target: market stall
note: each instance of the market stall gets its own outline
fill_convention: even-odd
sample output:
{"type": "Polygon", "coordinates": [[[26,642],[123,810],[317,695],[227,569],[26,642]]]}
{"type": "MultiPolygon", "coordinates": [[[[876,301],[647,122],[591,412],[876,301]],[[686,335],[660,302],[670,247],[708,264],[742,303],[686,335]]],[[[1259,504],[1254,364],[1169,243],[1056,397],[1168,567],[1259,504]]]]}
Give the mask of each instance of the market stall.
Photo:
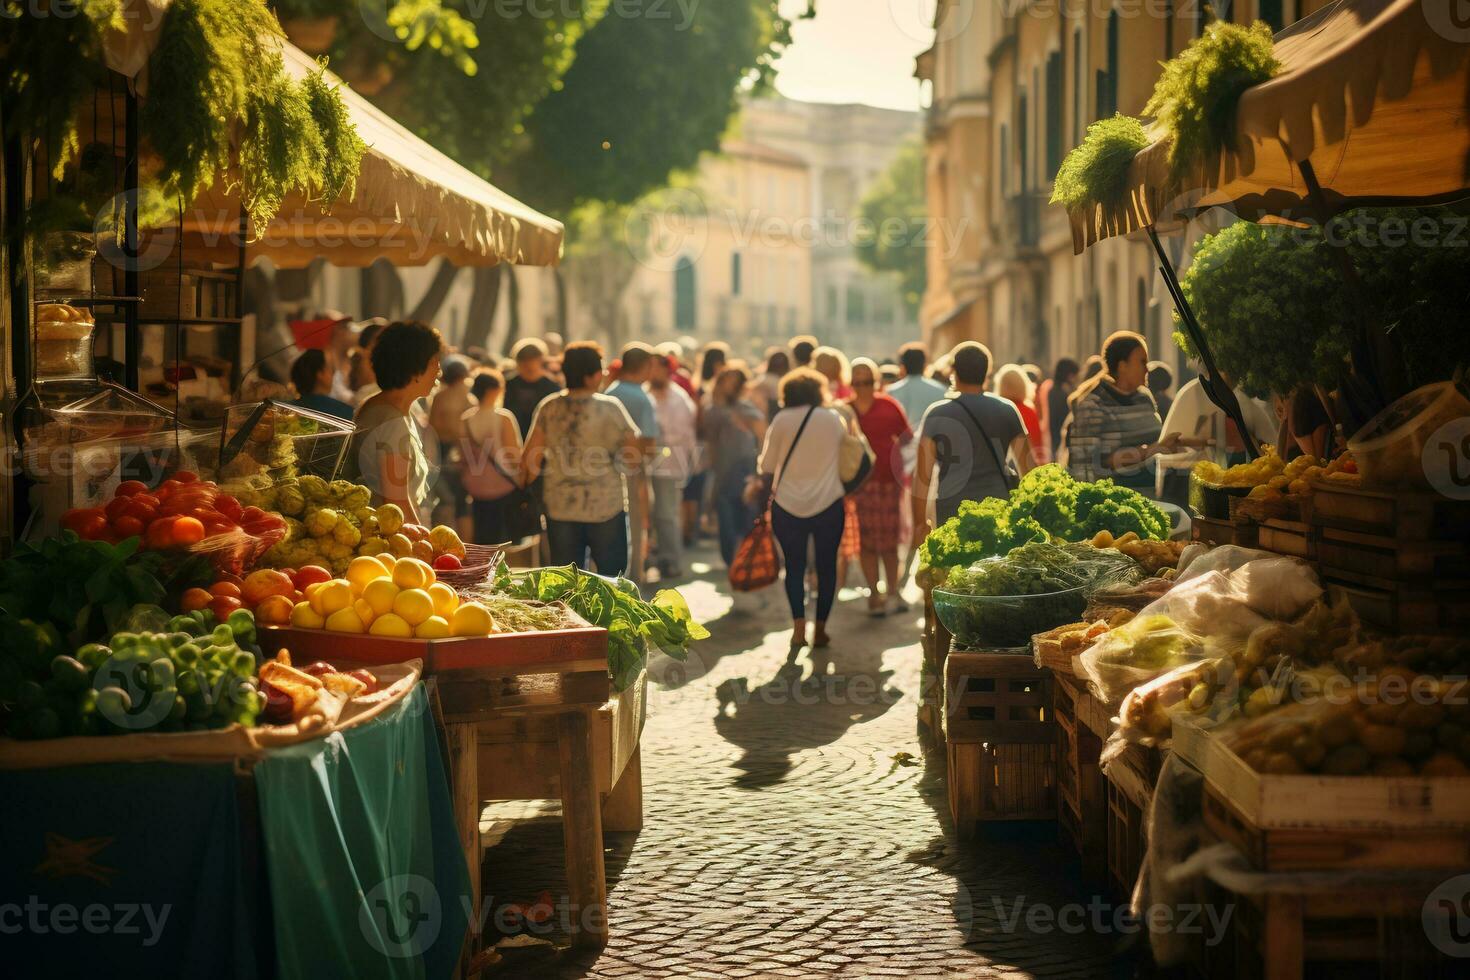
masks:
{"type": "MultiPolygon", "coordinates": [[[[240,330],[240,271],[257,259],[296,268],[320,258],[337,263],[554,264],[563,229],[431,149],[287,42],[263,5],[229,5],[207,23],[194,5],[128,0],[123,18],[22,18],[17,58],[63,46],[76,58],[76,87],[22,89],[7,126],[5,192],[6,309],[21,410],[8,427],[25,460],[25,543],[0,564],[0,770],[34,820],[14,814],[21,858],[5,869],[10,885],[70,902],[125,879],[129,899],[187,909],[157,943],[129,946],[116,961],[163,973],[226,956],[238,975],[372,974],[443,975],[494,956],[481,951],[478,824],[482,802],[543,791],[565,804],[575,940],[606,941],[600,823],[631,830],[642,820],[638,759],[649,645],[676,657],[704,633],[672,590],[645,602],[631,586],[564,569],[503,570],[493,550],[464,544],[449,527],[418,527],[341,475],[351,426],[278,401],[231,404],[246,354],[198,338],[240,330]],[[184,795],[168,812],[180,849],[158,854],[153,809],[184,795]],[[167,118],[206,106],[199,133],[170,129],[167,118]],[[83,820],[76,799],[108,793],[109,804],[83,820]],[[325,155],[314,159],[299,111],[305,105],[325,155]],[[560,764],[545,771],[547,737],[560,764]],[[225,369],[201,379],[213,355],[225,369]],[[203,425],[182,422],[202,406],[203,425]]],[[[108,943],[69,944],[52,931],[30,937],[56,970],[98,961],[108,943]]]]}
{"type": "MultiPolygon", "coordinates": [[[[1464,739],[1470,656],[1464,637],[1470,555],[1470,506],[1455,476],[1465,468],[1461,438],[1470,410],[1457,370],[1466,358],[1453,333],[1439,334],[1440,309],[1462,309],[1463,274],[1435,263],[1447,250],[1374,250],[1350,232],[1327,242],[1348,207],[1453,201],[1467,194],[1466,75],[1470,38],[1447,26],[1448,4],[1341,0],[1272,39],[1266,29],[1217,24],[1166,69],[1150,110],[1160,114],[1152,129],[1117,119],[1097,124],[1058,178],[1079,250],[1113,235],[1143,233],[1156,247],[1190,352],[1204,364],[1210,397],[1238,423],[1231,386],[1262,396],[1308,394],[1338,408],[1364,394],[1378,398],[1379,413],[1286,425],[1287,445],[1259,445],[1254,458],[1231,468],[1202,460],[1190,470],[1191,544],[1166,552],[1148,521],[1123,548],[1117,509],[1095,518],[1097,489],[1037,492],[1055,479],[1029,474],[1007,502],[988,501],[932,533],[922,553],[937,615],[952,634],[989,647],[1020,609],[1035,617],[1029,652],[1052,693],[1055,754],[983,784],[995,796],[1054,780],[1059,831],[1094,881],[1102,876],[1148,928],[1154,960],[1209,976],[1452,975],[1464,954],[1459,910],[1470,860],[1470,741],[1464,739]],[[1051,540],[1084,540],[1131,555],[1140,567],[1109,585],[1035,574],[1036,522],[1051,540]],[[1158,232],[1213,207],[1292,232],[1242,222],[1202,240],[1184,277],[1177,277],[1158,232]],[[1167,927],[1184,907],[1231,912],[1230,925],[1211,937],[1167,927]],[[1059,606],[1071,585],[1087,605],[1078,616],[1059,606]],[[1419,280],[1402,272],[1417,266],[1438,270],[1419,280]]],[[[1462,210],[1420,208],[1407,221],[1456,221],[1462,210]]],[[[946,717],[968,710],[964,695],[946,689],[946,717]]],[[[985,656],[969,656],[969,673],[984,672],[985,656]]]]}

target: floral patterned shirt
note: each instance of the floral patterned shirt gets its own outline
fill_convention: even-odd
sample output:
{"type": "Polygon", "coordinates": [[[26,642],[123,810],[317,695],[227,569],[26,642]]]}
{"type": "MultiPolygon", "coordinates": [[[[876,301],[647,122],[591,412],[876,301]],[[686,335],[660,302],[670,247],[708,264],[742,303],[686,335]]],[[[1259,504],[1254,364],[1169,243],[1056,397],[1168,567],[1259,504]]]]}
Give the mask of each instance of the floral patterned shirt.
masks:
{"type": "Polygon", "coordinates": [[[532,419],[530,435],[544,428],[543,497],[547,517],[559,521],[596,523],[611,519],[627,509],[625,470],[619,454],[628,439],[638,437],[638,431],[622,402],[603,394],[570,393],[565,391],[541,401],[532,419]]]}

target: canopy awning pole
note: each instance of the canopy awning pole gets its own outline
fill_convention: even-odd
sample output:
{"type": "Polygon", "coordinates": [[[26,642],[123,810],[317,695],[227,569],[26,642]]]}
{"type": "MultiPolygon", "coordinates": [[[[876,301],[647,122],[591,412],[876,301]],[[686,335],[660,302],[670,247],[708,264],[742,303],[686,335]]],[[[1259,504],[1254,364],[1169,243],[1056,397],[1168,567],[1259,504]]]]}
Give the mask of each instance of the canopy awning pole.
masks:
{"type": "Polygon", "coordinates": [[[1160,271],[1170,292],[1185,329],[1194,344],[1203,368],[1201,386],[1209,399],[1234,422],[1251,458],[1258,458],[1260,453],[1254,437],[1245,422],[1239,402],[1232,388],[1221,379],[1202,331],[1180,287],[1174,267],[1158,236],[1154,226],[1150,224],[1145,228],[1160,262],[1160,271]]]}

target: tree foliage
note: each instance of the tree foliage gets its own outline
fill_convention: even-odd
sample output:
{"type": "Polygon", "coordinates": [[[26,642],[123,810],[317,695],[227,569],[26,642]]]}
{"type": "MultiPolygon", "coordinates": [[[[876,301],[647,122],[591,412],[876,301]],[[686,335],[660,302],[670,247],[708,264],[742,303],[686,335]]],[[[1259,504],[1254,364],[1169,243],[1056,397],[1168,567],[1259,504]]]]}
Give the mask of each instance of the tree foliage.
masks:
{"type": "Polygon", "coordinates": [[[672,173],[693,168],[703,153],[717,148],[743,88],[752,89],[772,79],[774,59],[789,41],[789,23],[779,15],[777,0],[722,0],[689,5],[646,5],[641,16],[606,15],[577,46],[575,60],[559,85],[536,106],[526,121],[524,135],[509,148],[502,183],[535,206],[562,216],[589,200],[626,205],[667,184],[672,173]]]}
{"type": "Polygon", "coordinates": [[[925,190],[925,156],[922,142],[913,138],[902,146],[887,170],[874,183],[860,204],[861,233],[856,242],[858,258],[874,271],[898,273],[904,305],[911,316],[917,312],[927,281],[927,250],[930,245],[925,190]]]}

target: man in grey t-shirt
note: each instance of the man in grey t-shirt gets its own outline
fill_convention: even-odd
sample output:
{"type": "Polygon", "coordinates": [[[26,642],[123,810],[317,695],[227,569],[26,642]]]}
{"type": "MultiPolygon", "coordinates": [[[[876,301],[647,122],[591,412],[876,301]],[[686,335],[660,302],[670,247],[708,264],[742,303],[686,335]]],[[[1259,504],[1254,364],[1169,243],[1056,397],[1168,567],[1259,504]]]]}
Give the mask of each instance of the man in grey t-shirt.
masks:
{"type": "Polygon", "coordinates": [[[1009,486],[1005,468],[1008,453],[1022,476],[1035,465],[1022,419],[1014,404],[984,391],[991,364],[990,351],[978,342],[963,342],[951,354],[956,396],[933,404],[925,413],[921,426],[912,507],[915,547],[927,533],[926,504],[937,466],[936,520],[939,525],[956,515],[962,501],[1008,496],[1009,486]]]}

